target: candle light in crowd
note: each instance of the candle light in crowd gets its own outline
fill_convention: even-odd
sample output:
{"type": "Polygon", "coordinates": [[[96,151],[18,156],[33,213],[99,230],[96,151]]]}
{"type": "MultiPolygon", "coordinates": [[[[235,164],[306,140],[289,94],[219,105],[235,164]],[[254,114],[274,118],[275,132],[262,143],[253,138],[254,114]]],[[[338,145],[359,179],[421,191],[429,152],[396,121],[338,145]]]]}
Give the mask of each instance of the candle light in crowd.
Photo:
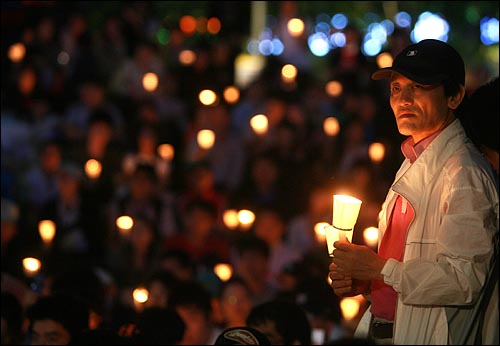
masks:
{"type": "Polygon", "coordinates": [[[84,169],[87,176],[92,179],[97,179],[100,175],[102,171],[102,165],[98,160],[94,159],[89,159],[85,164],[84,169]]]}
{"type": "Polygon", "coordinates": [[[294,82],[297,76],[298,70],[297,72],[297,68],[294,65],[290,64],[286,64],[282,67],[281,72],[281,77],[283,81],[288,83],[290,82],[294,82]]]}
{"type": "Polygon", "coordinates": [[[245,229],[249,229],[252,225],[255,220],[255,215],[252,211],[245,209],[243,209],[238,211],[238,219],[241,226],[245,229]]]}
{"type": "Polygon", "coordinates": [[[299,37],[303,34],[305,27],[304,21],[302,19],[298,18],[291,18],[287,23],[287,29],[289,33],[292,37],[299,37]]]}
{"type": "Polygon", "coordinates": [[[125,215],[121,216],[116,219],[116,225],[119,229],[120,233],[124,235],[129,233],[132,228],[134,224],[132,217],[125,215]]]}
{"type": "Polygon", "coordinates": [[[232,276],[233,270],[231,265],[226,263],[219,263],[214,266],[214,272],[221,281],[225,282],[229,280],[232,276]]]}
{"type": "Polygon", "coordinates": [[[38,225],[39,233],[40,236],[44,244],[48,246],[52,243],[54,237],[56,232],[56,227],[54,221],[50,220],[41,220],[38,225]]]}
{"type": "Polygon", "coordinates": [[[338,135],[338,134],[340,130],[340,125],[338,120],[336,117],[330,116],[332,117],[326,117],[323,122],[323,130],[326,135],[332,137],[338,135]]]}
{"type": "Polygon", "coordinates": [[[332,97],[339,97],[341,94],[342,96],[343,88],[342,84],[338,81],[331,81],[326,84],[325,89],[326,94],[332,97]]]}
{"type": "Polygon", "coordinates": [[[267,133],[268,129],[268,119],[266,115],[262,114],[258,114],[253,116],[250,120],[250,125],[254,132],[258,135],[263,135],[267,133]]]}
{"type": "Polygon", "coordinates": [[[380,53],[376,58],[376,62],[379,68],[383,68],[392,66],[393,60],[393,58],[391,54],[387,52],[382,52],[384,53],[380,53]]]}
{"type": "Polygon", "coordinates": [[[142,287],[138,287],[133,290],[132,294],[134,305],[135,310],[138,312],[142,312],[144,309],[144,303],[148,300],[149,296],[149,292],[146,288],[142,287]]]}
{"type": "Polygon", "coordinates": [[[26,48],[24,44],[20,42],[16,43],[15,43],[10,46],[8,52],[8,56],[11,61],[15,63],[17,63],[23,60],[25,56],[26,52],[26,48]]]}
{"type": "Polygon", "coordinates": [[[234,209],[229,209],[224,211],[223,216],[223,222],[225,226],[229,229],[235,229],[238,227],[239,223],[238,215],[238,211],[234,209]]]}
{"type": "Polygon", "coordinates": [[[205,89],[200,92],[198,96],[199,101],[204,105],[208,106],[216,104],[218,102],[218,98],[217,94],[213,91],[208,89],[205,89]]]}
{"type": "Polygon", "coordinates": [[[354,319],[358,314],[360,309],[361,303],[361,299],[360,301],[359,296],[354,296],[356,297],[346,297],[341,299],[340,304],[341,311],[344,319],[348,321],[354,319]]]}
{"type": "Polygon", "coordinates": [[[173,145],[167,143],[163,143],[163,144],[158,145],[157,150],[158,155],[163,159],[168,161],[172,161],[174,157],[175,151],[173,145]]]}
{"type": "Polygon", "coordinates": [[[25,257],[27,258],[23,258],[22,263],[24,272],[27,277],[33,277],[40,271],[42,264],[40,260],[36,258],[32,257],[25,257]]]}
{"type": "Polygon", "coordinates": [[[362,201],[352,196],[337,194],[333,196],[333,206],[332,225],[325,228],[329,256],[332,257],[334,248],[334,242],[338,240],[345,241],[352,241],[352,232],[358,217],[362,201]]]}
{"type": "Polygon", "coordinates": [[[209,129],[203,129],[199,131],[198,130],[197,138],[197,142],[199,147],[205,150],[208,150],[212,148],[215,142],[215,132],[209,129]]]}
{"type": "Polygon", "coordinates": [[[378,245],[379,233],[379,232],[378,228],[374,227],[367,227],[363,232],[364,241],[368,246],[375,247],[378,245]]]}
{"type": "Polygon", "coordinates": [[[240,97],[240,90],[235,86],[230,85],[226,87],[223,92],[223,96],[225,100],[228,104],[235,104],[239,101],[240,97]]]}
{"type": "Polygon", "coordinates": [[[385,155],[385,147],[382,143],[376,142],[375,142],[370,144],[368,153],[370,158],[372,162],[376,163],[380,162],[384,159],[385,155]]]}
{"type": "Polygon", "coordinates": [[[178,55],[178,60],[181,65],[185,66],[189,66],[193,64],[196,60],[197,56],[195,52],[193,50],[187,49],[183,49],[178,55]]]}
{"type": "Polygon", "coordinates": [[[142,84],[143,87],[146,91],[151,92],[155,91],[157,89],[159,82],[159,80],[158,75],[152,72],[148,72],[143,75],[142,84]]]}
{"type": "Polygon", "coordinates": [[[326,239],[326,227],[328,227],[330,225],[326,222],[319,222],[314,225],[314,231],[316,239],[318,243],[323,244],[326,239]]]}

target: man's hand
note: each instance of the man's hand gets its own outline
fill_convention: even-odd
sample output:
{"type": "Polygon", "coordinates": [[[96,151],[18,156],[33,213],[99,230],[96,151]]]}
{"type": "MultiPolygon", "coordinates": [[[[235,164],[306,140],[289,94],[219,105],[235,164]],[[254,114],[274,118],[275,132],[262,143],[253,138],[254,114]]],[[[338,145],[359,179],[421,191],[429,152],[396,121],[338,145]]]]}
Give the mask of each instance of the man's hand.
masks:
{"type": "Polygon", "coordinates": [[[334,245],[335,249],[333,252],[333,256],[332,261],[335,265],[336,279],[341,279],[341,275],[343,275],[342,279],[349,279],[351,278],[361,280],[383,280],[383,275],[380,273],[385,264],[386,260],[378,255],[375,251],[364,245],[359,245],[337,240],[334,245]]]}
{"type": "Polygon", "coordinates": [[[333,288],[335,294],[340,297],[348,297],[355,296],[361,294],[368,294],[370,291],[370,280],[357,280],[343,274],[338,273],[337,266],[334,262],[329,265],[329,276],[331,280],[330,286],[333,288]]]}

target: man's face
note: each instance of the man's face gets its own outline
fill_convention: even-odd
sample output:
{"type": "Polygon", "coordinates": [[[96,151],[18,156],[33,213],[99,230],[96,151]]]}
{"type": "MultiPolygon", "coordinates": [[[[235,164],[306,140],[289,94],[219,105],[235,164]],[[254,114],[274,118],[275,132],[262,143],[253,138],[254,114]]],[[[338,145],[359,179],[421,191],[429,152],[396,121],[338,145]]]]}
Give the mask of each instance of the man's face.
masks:
{"type": "Polygon", "coordinates": [[[69,331],[64,328],[62,324],[56,321],[48,319],[43,320],[38,320],[33,323],[32,331],[31,336],[31,345],[65,345],[69,344],[71,337],[69,331]]]}
{"type": "Polygon", "coordinates": [[[393,73],[391,78],[390,85],[391,96],[390,97],[390,104],[395,116],[399,132],[403,135],[408,136],[412,136],[415,143],[441,129],[450,123],[455,118],[450,108],[455,107],[451,102],[452,97],[446,97],[443,85],[425,85],[417,83],[397,73],[393,73]]]}

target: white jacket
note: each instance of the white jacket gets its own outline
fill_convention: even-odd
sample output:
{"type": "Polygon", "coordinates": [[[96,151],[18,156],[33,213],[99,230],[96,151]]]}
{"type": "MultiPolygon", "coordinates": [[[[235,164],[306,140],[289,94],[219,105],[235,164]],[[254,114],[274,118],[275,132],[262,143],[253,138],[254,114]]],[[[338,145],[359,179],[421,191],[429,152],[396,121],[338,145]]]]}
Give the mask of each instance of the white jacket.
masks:
{"type": "MultiPolygon", "coordinates": [[[[463,328],[477,328],[479,321],[471,312],[477,304],[490,268],[490,260],[493,256],[493,239],[499,227],[498,188],[495,174],[487,162],[466,136],[460,121],[456,119],[434,139],[413,164],[406,159],[402,164],[388,193],[380,215],[379,228],[381,240],[398,193],[402,195],[413,207],[416,215],[408,228],[403,263],[389,258],[382,271],[385,283],[392,286],[398,294],[394,328],[393,344],[461,344],[474,343],[474,335],[469,335],[463,328]]],[[[494,328],[498,341],[498,296],[494,294],[491,302],[496,310],[496,323],[489,321],[486,325],[494,328]]],[[[483,333],[487,336],[492,331],[483,333]]],[[[369,320],[364,316],[363,321],[369,320]]]]}

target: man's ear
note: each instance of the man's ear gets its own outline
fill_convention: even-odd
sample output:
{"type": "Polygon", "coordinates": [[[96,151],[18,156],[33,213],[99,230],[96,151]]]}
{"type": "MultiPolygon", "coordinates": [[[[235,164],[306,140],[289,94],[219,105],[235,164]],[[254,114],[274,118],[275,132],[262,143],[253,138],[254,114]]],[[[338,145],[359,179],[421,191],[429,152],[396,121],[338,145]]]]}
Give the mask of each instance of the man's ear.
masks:
{"type": "Polygon", "coordinates": [[[464,98],[466,93],[465,88],[465,87],[461,85],[459,91],[455,94],[451,96],[448,97],[448,107],[451,109],[456,110],[459,106],[464,98]]]}

